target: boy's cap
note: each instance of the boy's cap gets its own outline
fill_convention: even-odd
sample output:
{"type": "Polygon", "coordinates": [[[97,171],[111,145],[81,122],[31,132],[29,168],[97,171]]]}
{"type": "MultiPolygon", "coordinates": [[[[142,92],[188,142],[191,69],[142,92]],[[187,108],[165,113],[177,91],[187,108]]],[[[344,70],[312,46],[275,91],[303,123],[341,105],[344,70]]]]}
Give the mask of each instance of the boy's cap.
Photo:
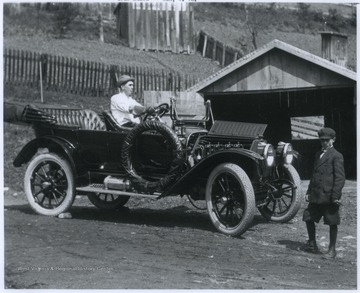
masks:
{"type": "Polygon", "coordinates": [[[323,128],[318,131],[319,140],[320,139],[334,139],[336,135],[336,133],[333,129],[329,128],[323,128]]]}

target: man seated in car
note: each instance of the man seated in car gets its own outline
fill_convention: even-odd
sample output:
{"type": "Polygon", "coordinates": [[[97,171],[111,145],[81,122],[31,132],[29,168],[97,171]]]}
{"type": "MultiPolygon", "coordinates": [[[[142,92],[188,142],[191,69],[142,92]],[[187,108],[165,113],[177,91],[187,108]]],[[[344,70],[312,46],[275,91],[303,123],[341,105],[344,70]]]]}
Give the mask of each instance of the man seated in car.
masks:
{"type": "Polygon", "coordinates": [[[112,96],[111,99],[111,112],[114,118],[120,126],[133,127],[141,122],[139,117],[134,117],[134,115],[140,114],[145,112],[146,108],[139,103],[134,99],[132,97],[134,86],[134,78],[127,75],[121,75],[118,81],[119,93],[112,96]]]}

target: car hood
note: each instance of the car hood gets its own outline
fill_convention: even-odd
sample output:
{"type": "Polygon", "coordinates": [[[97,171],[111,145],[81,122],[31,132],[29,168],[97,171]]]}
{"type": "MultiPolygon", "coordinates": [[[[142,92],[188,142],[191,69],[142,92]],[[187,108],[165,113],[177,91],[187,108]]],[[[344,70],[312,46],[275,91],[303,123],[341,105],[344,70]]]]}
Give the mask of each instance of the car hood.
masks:
{"type": "Polygon", "coordinates": [[[218,136],[228,136],[245,138],[250,139],[254,139],[258,137],[263,135],[267,126],[267,124],[252,123],[242,122],[224,121],[216,120],[209,131],[209,135],[218,136]]]}

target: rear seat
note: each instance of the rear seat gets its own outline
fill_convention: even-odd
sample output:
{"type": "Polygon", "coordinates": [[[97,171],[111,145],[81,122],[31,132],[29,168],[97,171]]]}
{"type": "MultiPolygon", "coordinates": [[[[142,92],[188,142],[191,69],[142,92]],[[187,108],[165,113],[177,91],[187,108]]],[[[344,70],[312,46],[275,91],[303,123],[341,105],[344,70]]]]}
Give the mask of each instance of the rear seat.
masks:
{"type": "Polygon", "coordinates": [[[87,110],[80,110],[80,115],[82,119],[80,119],[80,122],[81,128],[91,130],[106,130],[106,128],[105,124],[101,119],[99,115],[94,111],[86,109],[87,110]]]}

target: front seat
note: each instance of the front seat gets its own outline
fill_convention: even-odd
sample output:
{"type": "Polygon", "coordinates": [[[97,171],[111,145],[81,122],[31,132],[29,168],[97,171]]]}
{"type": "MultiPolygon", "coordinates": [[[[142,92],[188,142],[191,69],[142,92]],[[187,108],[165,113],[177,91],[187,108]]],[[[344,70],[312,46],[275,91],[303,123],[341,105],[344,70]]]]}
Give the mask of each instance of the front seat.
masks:
{"type": "Polygon", "coordinates": [[[133,128],[130,127],[126,127],[119,125],[113,116],[111,112],[112,111],[104,111],[103,114],[104,119],[106,127],[107,130],[109,131],[128,132],[133,128]]]}

